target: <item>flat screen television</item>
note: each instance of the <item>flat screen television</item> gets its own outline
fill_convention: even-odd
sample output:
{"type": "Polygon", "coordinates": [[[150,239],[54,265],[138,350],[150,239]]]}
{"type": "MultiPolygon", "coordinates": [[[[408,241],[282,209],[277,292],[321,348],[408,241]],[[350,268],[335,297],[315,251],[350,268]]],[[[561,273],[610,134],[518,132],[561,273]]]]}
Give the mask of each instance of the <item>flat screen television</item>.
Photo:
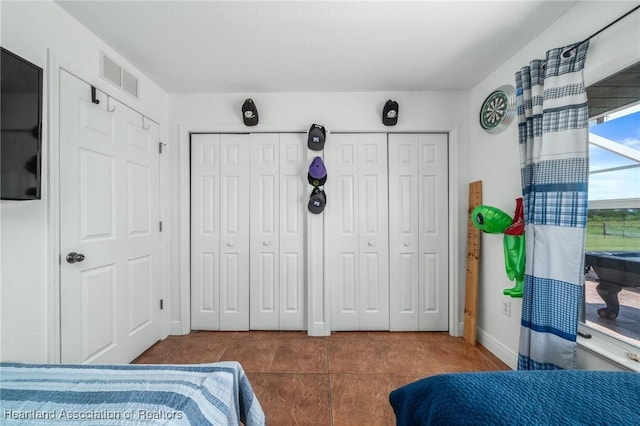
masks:
{"type": "Polygon", "coordinates": [[[0,198],[7,200],[26,200],[41,199],[41,193],[42,100],[43,69],[0,47],[1,51],[0,64],[1,79],[0,110],[0,198]]]}

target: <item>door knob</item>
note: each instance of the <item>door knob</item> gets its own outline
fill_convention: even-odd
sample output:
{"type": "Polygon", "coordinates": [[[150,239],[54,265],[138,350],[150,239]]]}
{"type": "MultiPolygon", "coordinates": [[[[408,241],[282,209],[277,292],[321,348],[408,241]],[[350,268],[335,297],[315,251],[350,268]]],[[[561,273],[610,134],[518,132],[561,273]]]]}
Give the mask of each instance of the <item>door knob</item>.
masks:
{"type": "Polygon", "coordinates": [[[369,241],[368,244],[369,247],[373,247],[374,243],[371,241],[369,241]]]}
{"type": "Polygon", "coordinates": [[[227,242],[226,246],[227,245],[229,247],[233,247],[234,243],[232,242],[227,242]]]}
{"type": "Polygon", "coordinates": [[[263,241],[263,246],[269,246],[270,242],[269,244],[269,241],[263,241]]]}
{"type": "Polygon", "coordinates": [[[410,244],[407,242],[406,242],[402,244],[406,247],[409,247],[410,244]]]}
{"type": "Polygon", "coordinates": [[[68,253],[66,257],[66,261],[71,264],[78,262],[82,262],[85,258],[84,254],[73,252],[69,253],[68,253]]]}

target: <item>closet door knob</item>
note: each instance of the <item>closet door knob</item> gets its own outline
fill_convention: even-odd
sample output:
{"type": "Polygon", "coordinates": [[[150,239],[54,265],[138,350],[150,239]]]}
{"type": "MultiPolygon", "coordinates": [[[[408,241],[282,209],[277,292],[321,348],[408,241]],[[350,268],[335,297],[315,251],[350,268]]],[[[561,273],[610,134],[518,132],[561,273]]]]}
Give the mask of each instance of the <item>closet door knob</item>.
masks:
{"type": "Polygon", "coordinates": [[[265,246],[269,246],[270,243],[268,242],[270,241],[263,241],[262,245],[263,243],[263,246],[267,247],[265,246]]]}
{"type": "Polygon", "coordinates": [[[227,242],[227,247],[233,247],[234,243],[232,242],[227,242]]]}
{"type": "Polygon", "coordinates": [[[409,247],[410,243],[408,242],[406,242],[402,244],[406,247],[409,247]]]}
{"type": "Polygon", "coordinates": [[[374,243],[371,241],[369,241],[368,244],[369,247],[373,247],[374,243]]]}

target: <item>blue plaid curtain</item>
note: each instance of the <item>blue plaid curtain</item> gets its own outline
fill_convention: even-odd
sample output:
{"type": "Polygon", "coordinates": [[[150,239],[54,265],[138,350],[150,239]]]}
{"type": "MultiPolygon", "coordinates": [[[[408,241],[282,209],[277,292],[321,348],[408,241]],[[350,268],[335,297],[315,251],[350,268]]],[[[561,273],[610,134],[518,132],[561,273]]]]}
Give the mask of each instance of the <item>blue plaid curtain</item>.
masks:
{"type": "Polygon", "coordinates": [[[516,74],[518,127],[521,162],[521,175],[525,214],[526,263],[518,365],[520,370],[576,368],[576,338],[583,291],[583,256],[587,210],[588,162],[588,108],[583,71],[588,45],[586,41],[580,45],[554,49],[547,52],[545,60],[534,60],[516,74]]]}

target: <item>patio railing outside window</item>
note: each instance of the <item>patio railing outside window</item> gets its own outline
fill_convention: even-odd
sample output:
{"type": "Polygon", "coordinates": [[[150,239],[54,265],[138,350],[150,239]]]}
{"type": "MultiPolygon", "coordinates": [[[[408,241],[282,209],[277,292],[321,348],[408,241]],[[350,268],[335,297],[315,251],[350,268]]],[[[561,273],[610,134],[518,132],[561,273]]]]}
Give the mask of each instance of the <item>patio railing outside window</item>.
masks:
{"type": "Polygon", "coordinates": [[[636,347],[640,347],[640,104],[595,118],[590,125],[590,153],[589,206],[585,258],[585,293],[583,315],[583,323],[590,327],[636,347]]]}

